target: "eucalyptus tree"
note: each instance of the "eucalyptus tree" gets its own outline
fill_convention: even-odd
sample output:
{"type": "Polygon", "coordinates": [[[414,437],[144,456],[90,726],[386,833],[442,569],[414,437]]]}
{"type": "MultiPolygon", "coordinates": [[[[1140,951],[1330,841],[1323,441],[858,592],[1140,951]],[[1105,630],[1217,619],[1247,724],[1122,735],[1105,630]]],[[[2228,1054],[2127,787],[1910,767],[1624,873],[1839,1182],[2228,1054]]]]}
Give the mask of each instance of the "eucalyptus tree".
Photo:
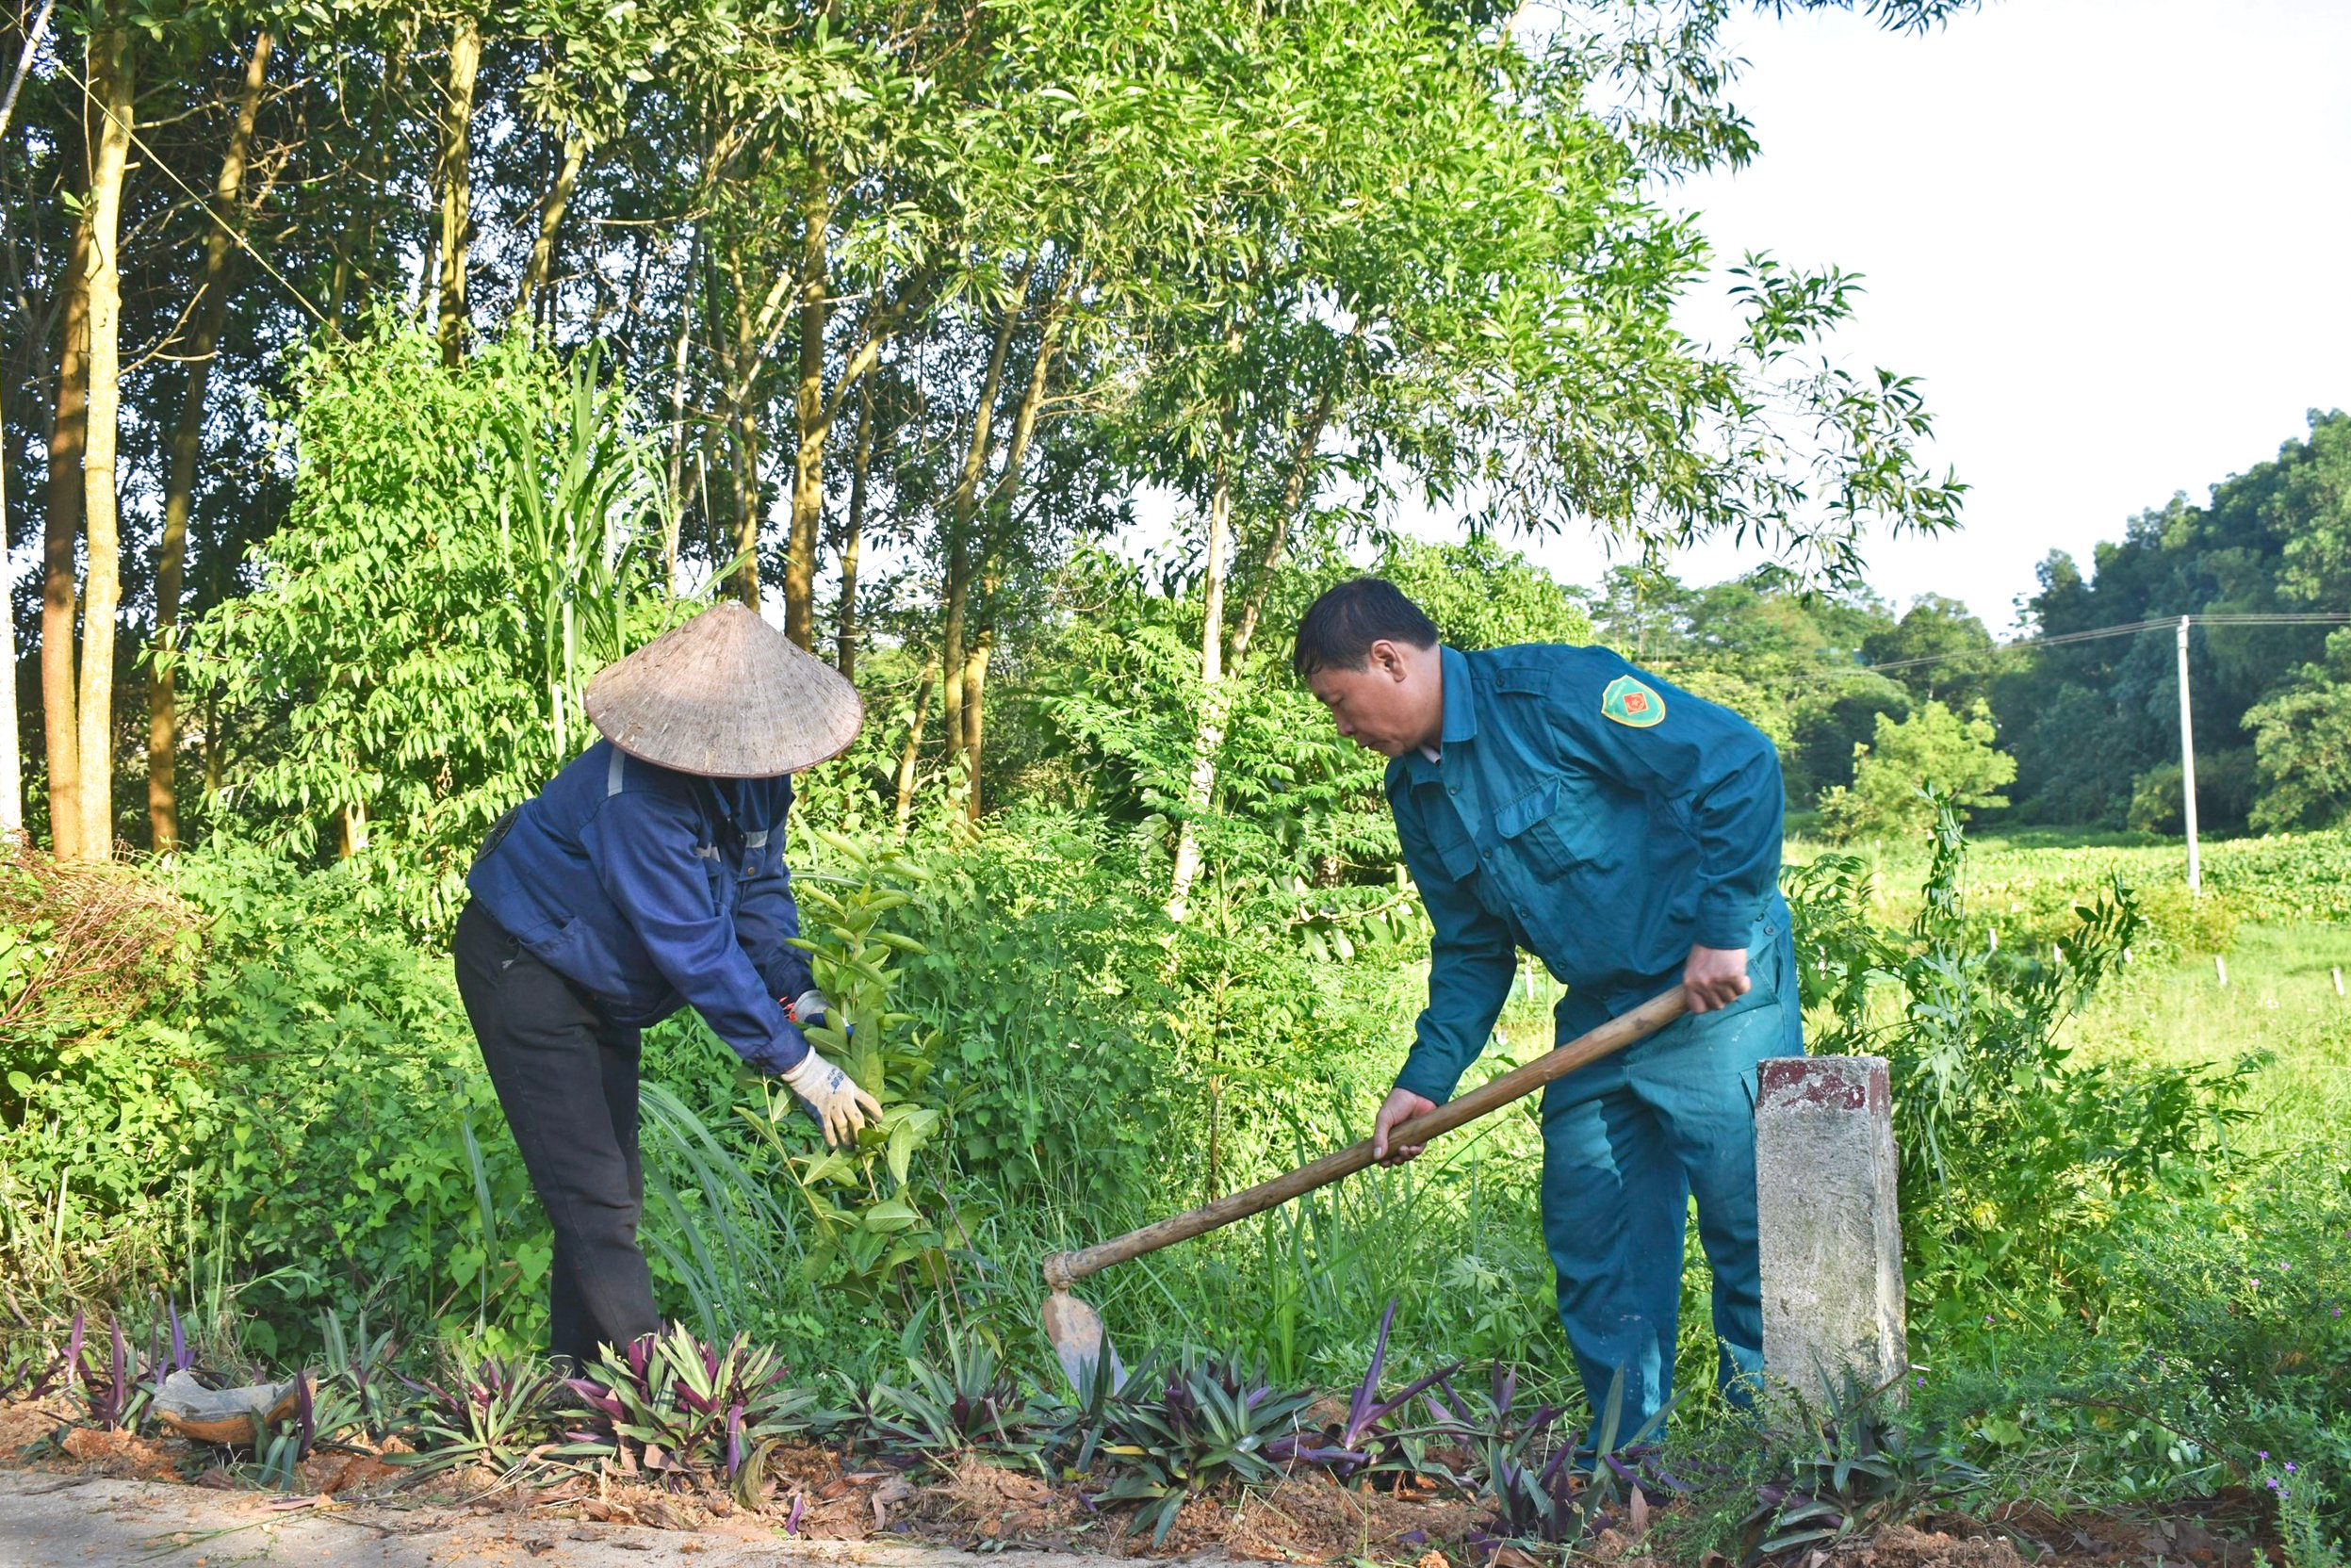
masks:
{"type": "Polygon", "coordinates": [[[1396,409],[1438,405],[1449,383],[1494,374],[1508,322],[1584,281],[1575,271],[1641,232],[1650,216],[1582,143],[1612,144],[1589,116],[1563,127],[1527,122],[1514,100],[1524,57],[1479,15],[1443,17],[1416,6],[1386,5],[1295,13],[1297,45],[1262,74],[1269,98],[1315,132],[1305,156],[1220,212],[1234,261],[1190,312],[1169,312],[1151,386],[1138,404],[1137,459],[1144,471],[1179,488],[1203,525],[1199,699],[1189,775],[1179,815],[1167,907],[1179,919],[1202,861],[1198,824],[1213,809],[1233,678],[1248,658],[1282,556],[1328,487],[1352,475],[1359,488],[1388,483],[1387,463],[1412,447],[1396,409]],[[1227,591],[1236,547],[1245,560],[1238,618],[1228,625],[1227,591]]]}
{"type": "Polygon", "coordinates": [[[1071,440],[1039,446],[1038,433],[1060,416],[1095,429],[1146,380],[1167,341],[1171,313],[1214,314],[1216,289],[1243,268],[1226,215],[1253,188],[1279,188],[1318,134],[1310,111],[1280,106],[1269,85],[1294,74],[1276,58],[1297,29],[1255,6],[1200,0],[1181,7],[1030,4],[1004,42],[991,83],[991,126],[999,135],[984,204],[1003,248],[996,276],[1009,279],[988,328],[990,344],[959,427],[968,434],[939,526],[944,710],[950,749],[961,751],[971,812],[978,813],[985,744],[985,691],[1010,567],[1047,561],[1057,543],[1041,518],[1082,528],[1111,514],[1095,501],[1116,480],[1111,450],[1081,428],[1071,440]],[[1034,467],[1098,493],[1024,508],[1022,493],[1034,467]],[[1056,459],[1076,450],[1089,457],[1073,468],[1056,459]]]}
{"type": "Polygon", "coordinates": [[[153,666],[149,685],[147,797],[153,847],[157,854],[170,853],[180,838],[175,779],[178,727],[172,661],[183,593],[188,525],[213,363],[226,306],[234,242],[246,222],[245,177],[252,155],[263,85],[275,41],[270,25],[257,26],[237,94],[228,138],[206,212],[211,224],[204,238],[202,270],[188,311],[184,353],[188,367],[170,444],[155,577],[153,666]]]}
{"type": "MultiPolygon", "coordinates": [[[[24,827],[23,770],[14,612],[14,573],[8,544],[6,479],[7,453],[0,449],[0,844],[10,844],[21,839],[24,827]]],[[[19,58],[0,104],[0,148],[5,150],[18,103],[35,57],[46,41],[55,13],[56,0],[41,0],[38,9],[24,26],[24,40],[19,58]]],[[[0,449],[5,448],[5,416],[0,412],[0,449]]]]}
{"type": "Polygon", "coordinates": [[[928,309],[935,287],[935,237],[953,224],[952,181],[936,177],[956,155],[955,129],[967,106],[955,83],[973,31],[989,13],[940,8],[808,10],[780,5],[736,9],[722,26],[679,41],[673,66],[719,134],[710,155],[702,250],[705,308],[732,470],[739,593],[757,606],[759,529],[765,511],[763,409],[772,394],[789,395],[792,464],[783,568],[786,630],[805,646],[814,644],[814,579],[824,494],[824,456],[832,429],[895,335],[928,309]],[[769,374],[777,350],[787,348],[785,381],[769,374]]]}
{"type": "Polygon", "coordinates": [[[1831,576],[1851,576],[1865,523],[1935,529],[1953,519],[1960,486],[1921,471],[1911,451],[1931,427],[1911,382],[1884,373],[1863,379],[1804,358],[1850,308],[1853,282],[1841,274],[1798,275],[1758,257],[1739,273],[1747,332],[1724,350],[1689,340],[1672,325],[1675,302],[1704,276],[1705,240],[1651,198],[1658,175],[1746,153],[1739,122],[1633,43],[1618,42],[1623,71],[1682,81],[1679,92],[1607,109],[1593,89],[1604,56],[1581,34],[1538,48],[1467,18],[1374,8],[1352,16],[1323,74],[1283,85],[1331,134],[1324,179],[1285,186],[1286,203],[1236,211],[1234,232],[1262,234],[1235,284],[1159,372],[1175,380],[1141,446],[1153,472],[1177,483],[1202,522],[1200,693],[1190,776],[1179,814],[1168,908],[1179,919],[1200,864],[1197,822],[1213,810],[1231,670],[1245,655],[1290,531],[1326,485],[1350,476],[1363,501],[1408,487],[1488,527],[1534,531],[1583,527],[1652,549],[1731,531],[1831,576]],[[1224,591],[1236,509],[1258,542],[1254,590],[1228,644],[1224,591]]]}

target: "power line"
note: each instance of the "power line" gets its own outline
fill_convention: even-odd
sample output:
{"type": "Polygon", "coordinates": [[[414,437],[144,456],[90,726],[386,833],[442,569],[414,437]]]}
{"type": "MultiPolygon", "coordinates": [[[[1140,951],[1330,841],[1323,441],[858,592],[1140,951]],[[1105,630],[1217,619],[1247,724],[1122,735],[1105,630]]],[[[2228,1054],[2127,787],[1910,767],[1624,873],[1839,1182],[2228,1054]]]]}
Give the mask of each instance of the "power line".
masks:
{"type": "Polygon", "coordinates": [[[2179,627],[2182,623],[2206,626],[2351,625],[2351,613],[2309,612],[2305,612],[2237,613],[2226,612],[2174,615],[2040,637],[2019,639],[1984,648],[1951,654],[1939,654],[1853,666],[1856,670],[1884,672],[2038,648],[2045,648],[2179,627]]]}

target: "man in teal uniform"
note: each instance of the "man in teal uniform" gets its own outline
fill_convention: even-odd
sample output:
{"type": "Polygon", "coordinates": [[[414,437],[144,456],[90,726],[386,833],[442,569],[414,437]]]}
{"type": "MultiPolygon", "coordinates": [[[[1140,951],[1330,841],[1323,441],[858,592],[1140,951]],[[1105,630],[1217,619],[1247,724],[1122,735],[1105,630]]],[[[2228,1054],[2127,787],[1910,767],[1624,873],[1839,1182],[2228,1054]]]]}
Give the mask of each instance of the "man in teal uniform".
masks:
{"type": "Polygon", "coordinates": [[[1524,947],[1570,988],[1555,1011],[1560,1042],[1682,983],[1690,1013],[1648,1039],[1550,1085],[1543,1100],[1543,1225],[1557,1281],[1558,1311],[1595,1412],[1623,1378],[1622,1433],[1637,1432],[1671,1397],[1687,1211],[1693,1195],[1712,1279],[1722,1389],[1743,1402],[1760,1377],[1762,1345],[1753,1116],[1758,1061],[1803,1052],[1788,911],[1777,887],[1783,805],[1780,767],[1771,743],[1742,718],[1641,671],[1604,647],[1533,645],[1466,653],[1440,645],[1434,625],[1391,583],[1364,578],[1326,592],[1300,620],[1293,662],[1347,737],[1391,759],[1384,782],[1405,858],[1433,927],[1428,999],[1407,1060],[1375,1121],[1375,1146],[1387,1164],[1416,1157],[1419,1147],[1389,1146],[1389,1130],[1445,1100],[1490,1037],[1524,947]]]}

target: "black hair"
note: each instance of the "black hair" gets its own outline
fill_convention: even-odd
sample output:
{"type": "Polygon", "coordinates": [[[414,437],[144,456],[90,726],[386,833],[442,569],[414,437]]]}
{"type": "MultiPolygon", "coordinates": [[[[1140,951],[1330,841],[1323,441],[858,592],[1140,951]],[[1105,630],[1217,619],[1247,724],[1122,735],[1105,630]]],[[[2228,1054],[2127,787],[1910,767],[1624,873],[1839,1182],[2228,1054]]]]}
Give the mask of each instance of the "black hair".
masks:
{"type": "Polygon", "coordinates": [[[1435,646],[1440,639],[1436,627],[1421,610],[1390,581],[1366,576],[1346,581],[1321,594],[1301,616],[1294,640],[1293,669],[1301,680],[1323,669],[1358,670],[1366,667],[1372,644],[1383,640],[1423,648],[1435,646]]]}

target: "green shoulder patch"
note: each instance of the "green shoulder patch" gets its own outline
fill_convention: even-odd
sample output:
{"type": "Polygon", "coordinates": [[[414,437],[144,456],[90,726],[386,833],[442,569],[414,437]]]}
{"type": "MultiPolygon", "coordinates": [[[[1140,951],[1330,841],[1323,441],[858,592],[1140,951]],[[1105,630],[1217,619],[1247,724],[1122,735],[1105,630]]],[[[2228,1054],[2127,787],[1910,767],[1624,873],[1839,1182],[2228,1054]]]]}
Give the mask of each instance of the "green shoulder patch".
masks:
{"type": "Polygon", "coordinates": [[[1665,715],[1665,704],[1658,694],[1635,677],[1626,674],[1611,681],[1603,694],[1601,708],[1603,715],[1611,721],[1633,727],[1650,727],[1659,723],[1665,715]]]}

